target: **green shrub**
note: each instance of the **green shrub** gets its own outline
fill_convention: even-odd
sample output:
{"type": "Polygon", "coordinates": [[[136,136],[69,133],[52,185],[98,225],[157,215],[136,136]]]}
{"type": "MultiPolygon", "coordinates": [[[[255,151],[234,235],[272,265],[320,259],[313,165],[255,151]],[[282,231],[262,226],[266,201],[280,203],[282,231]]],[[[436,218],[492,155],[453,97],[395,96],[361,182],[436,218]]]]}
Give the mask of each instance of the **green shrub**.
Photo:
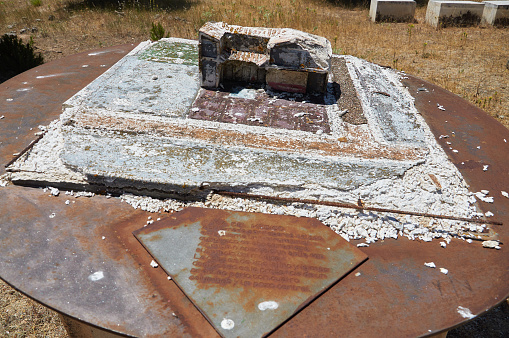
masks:
{"type": "Polygon", "coordinates": [[[152,27],[150,31],[150,39],[153,41],[157,41],[165,37],[165,31],[161,24],[159,22],[157,25],[153,23],[152,22],[152,27]]]}
{"type": "Polygon", "coordinates": [[[40,0],[30,0],[30,2],[33,6],[37,7],[42,5],[42,1],[40,0]]]}
{"type": "Polygon", "coordinates": [[[0,37],[0,83],[14,76],[39,65],[43,64],[43,58],[40,54],[34,52],[32,39],[26,44],[14,35],[6,34],[0,37]]]}

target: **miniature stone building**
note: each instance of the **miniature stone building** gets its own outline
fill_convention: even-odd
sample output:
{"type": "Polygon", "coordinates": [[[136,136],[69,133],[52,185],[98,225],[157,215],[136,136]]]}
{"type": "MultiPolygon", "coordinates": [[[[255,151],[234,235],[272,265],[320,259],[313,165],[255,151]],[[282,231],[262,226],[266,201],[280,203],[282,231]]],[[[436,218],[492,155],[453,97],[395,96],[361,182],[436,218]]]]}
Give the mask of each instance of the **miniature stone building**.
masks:
{"type": "Polygon", "coordinates": [[[279,29],[235,26],[220,22],[208,22],[199,30],[199,62],[201,81],[201,86],[207,88],[218,88],[221,84],[238,83],[267,84],[273,89],[283,91],[301,93],[325,93],[331,64],[332,49],[330,42],[325,38],[288,28],[279,29]]]}

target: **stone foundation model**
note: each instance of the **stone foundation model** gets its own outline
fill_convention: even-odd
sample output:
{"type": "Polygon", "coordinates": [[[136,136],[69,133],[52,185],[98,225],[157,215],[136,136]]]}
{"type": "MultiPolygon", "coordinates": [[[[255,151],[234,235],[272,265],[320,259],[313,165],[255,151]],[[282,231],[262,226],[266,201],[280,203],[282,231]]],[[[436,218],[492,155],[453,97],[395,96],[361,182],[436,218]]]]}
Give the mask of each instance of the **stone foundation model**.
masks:
{"type": "Polygon", "coordinates": [[[214,192],[247,193],[278,197],[357,203],[360,199],[369,205],[385,208],[456,215],[466,217],[476,210],[471,204],[475,202],[457,169],[440,147],[415,106],[413,98],[399,79],[405,75],[351,56],[333,55],[325,93],[320,95],[282,92],[249,85],[223,90],[203,88],[200,84],[198,41],[171,38],[141,44],[99,77],[63,104],[63,114],[46,129],[46,134],[33,147],[8,168],[11,182],[17,184],[123,195],[129,193],[167,199],[205,200],[214,192]]]}
{"type": "Polygon", "coordinates": [[[206,88],[216,88],[233,83],[266,84],[275,90],[298,93],[325,93],[328,74],[330,70],[332,50],[330,42],[325,38],[295,30],[286,28],[282,29],[232,26],[222,22],[208,22],[199,31],[199,62],[201,85],[206,88]]]}

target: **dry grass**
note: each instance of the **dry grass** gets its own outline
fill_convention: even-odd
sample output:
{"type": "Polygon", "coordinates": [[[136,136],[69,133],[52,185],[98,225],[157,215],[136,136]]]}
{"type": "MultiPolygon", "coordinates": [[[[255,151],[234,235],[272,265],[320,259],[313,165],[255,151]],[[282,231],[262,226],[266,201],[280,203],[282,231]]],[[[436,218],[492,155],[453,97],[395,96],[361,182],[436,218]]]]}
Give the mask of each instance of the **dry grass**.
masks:
{"type": "MultiPolygon", "coordinates": [[[[206,21],[225,21],[229,23],[247,26],[289,27],[327,37],[331,41],[335,53],[353,55],[377,63],[399,69],[441,86],[478,105],[509,128],[509,70],[505,68],[509,57],[509,28],[477,27],[436,29],[424,24],[425,8],[417,9],[416,18],[419,23],[377,24],[369,22],[368,9],[348,9],[333,5],[325,0],[201,0],[130,0],[153,8],[136,8],[118,5],[118,1],[106,0],[42,0],[34,2],[30,0],[0,0],[0,34],[28,28],[30,33],[20,35],[26,39],[33,37],[36,48],[41,51],[47,61],[90,49],[147,40],[152,23],[161,23],[171,36],[196,39],[199,27],[206,21]],[[174,4],[174,8],[165,10],[159,9],[165,2],[174,4]],[[105,3],[116,3],[115,7],[103,8],[98,5],[105,3]]],[[[0,336],[66,336],[54,315],[0,283],[0,336]],[[48,325],[53,325],[54,329],[47,329],[48,325]]]]}
{"type": "Polygon", "coordinates": [[[67,334],[58,316],[52,311],[22,295],[11,288],[0,279],[0,337],[50,337],[54,338],[67,337],[67,334]]]}

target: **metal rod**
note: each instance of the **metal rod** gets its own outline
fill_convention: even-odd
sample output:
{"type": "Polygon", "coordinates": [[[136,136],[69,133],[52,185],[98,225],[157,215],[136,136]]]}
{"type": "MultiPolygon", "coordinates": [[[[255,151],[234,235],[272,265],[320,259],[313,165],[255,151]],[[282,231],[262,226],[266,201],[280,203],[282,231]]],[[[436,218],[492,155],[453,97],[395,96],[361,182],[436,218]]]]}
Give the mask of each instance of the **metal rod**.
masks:
{"type": "Polygon", "coordinates": [[[225,196],[246,198],[251,199],[256,199],[292,203],[297,203],[314,204],[345,208],[350,208],[360,210],[364,210],[398,214],[445,219],[474,223],[496,225],[503,225],[502,222],[480,219],[473,219],[453,216],[407,211],[389,209],[352,204],[353,203],[345,203],[328,201],[312,200],[308,199],[288,198],[272,196],[261,195],[224,191],[214,191],[216,194],[225,196]]]}
{"type": "Polygon", "coordinates": [[[4,166],[6,168],[12,164],[18,159],[22,156],[33,147],[36,143],[40,141],[45,134],[47,132],[44,132],[38,136],[35,140],[32,140],[30,144],[25,148],[16,156],[4,166]]]}

